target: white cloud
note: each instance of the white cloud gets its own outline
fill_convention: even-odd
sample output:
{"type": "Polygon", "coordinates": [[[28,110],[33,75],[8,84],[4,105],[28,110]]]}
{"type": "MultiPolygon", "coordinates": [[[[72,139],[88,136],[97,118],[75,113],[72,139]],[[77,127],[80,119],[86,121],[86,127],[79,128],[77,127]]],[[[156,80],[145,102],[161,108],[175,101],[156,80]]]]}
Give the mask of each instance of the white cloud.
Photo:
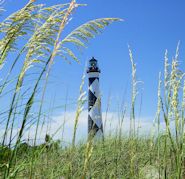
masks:
{"type": "MultiPolygon", "coordinates": [[[[62,134],[63,126],[64,125],[63,137],[63,141],[71,143],[74,129],[74,127],[75,111],[71,112],[66,112],[66,113],[65,118],[64,114],[59,115],[52,118],[52,122],[48,125],[50,126],[48,128],[46,124],[43,128],[41,134],[39,132],[39,137],[40,139],[44,139],[46,133],[50,134],[51,135],[55,134],[53,139],[62,139],[62,134]],[[64,117],[66,120],[65,125],[64,124],[64,117]]],[[[115,112],[108,112],[107,114],[103,111],[102,116],[104,126],[105,134],[115,134],[118,129],[119,128],[120,128],[118,116],[119,115],[115,112]]],[[[88,113],[87,111],[83,111],[80,116],[79,119],[77,130],[76,141],[86,140],[88,132],[88,125],[87,127],[88,121],[88,113]]],[[[152,119],[150,118],[142,118],[139,125],[140,126],[139,131],[142,133],[149,133],[152,126],[152,119]]],[[[128,133],[130,126],[129,119],[127,118],[126,117],[123,121],[122,127],[121,128],[123,133],[128,134],[128,133]]],[[[31,139],[35,132],[35,127],[36,126],[32,127],[31,132],[30,131],[25,134],[25,136],[29,136],[31,139]]],[[[138,125],[138,120],[136,123],[136,128],[138,125]]],[[[39,126],[39,131],[41,131],[41,126],[39,126]]]]}
{"type": "MultiPolygon", "coordinates": [[[[53,138],[56,139],[62,139],[62,133],[63,133],[63,141],[69,143],[72,141],[74,126],[75,112],[69,112],[66,112],[66,115],[63,114],[53,117],[51,122],[49,124],[45,124],[44,126],[40,125],[38,131],[38,143],[43,142],[45,137],[46,133],[50,135],[54,135],[53,138]],[[62,131],[63,131],[63,124],[64,126],[64,134],[62,131]],[[64,119],[66,120],[65,125],[64,123],[64,119]]],[[[117,112],[108,112],[107,114],[103,111],[102,115],[105,133],[107,135],[111,134],[111,135],[116,133],[121,127],[122,134],[123,134],[127,135],[129,131],[130,125],[129,118],[127,118],[123,119],[122,127],[121,125],[120,127],[120,123],[117,112]]],[[[79,119],[77,131],[76,140],[78,142],[82,140],[86,140],[87,136],[88,111],[83,111],[80,116],[79,119]]],[[[149,135],[153,126],[152,118],[143,118],[139,120],[141,121],[136,121],[136,129],[139,129],[139,134],[142,135],[149,135]]],[[[29,130],[24,133],[23,139],[27,140],[30,139],[34,139],[36,126],[32,126],[29,130]]],[[[161,130],[165,129],[165,124],[161,122],[161,130]]],[[[17,133],[18,129],[14,129],[13,133],[14,135],[17,133]]],[[[33,140],[30,140],[30,144],[31,142],[33,140]]],[[[2,132],[1,130],[1,134],[3,134],[2,132]]],[[[157,131],[153,131],[154,133],[157,131]]]]}

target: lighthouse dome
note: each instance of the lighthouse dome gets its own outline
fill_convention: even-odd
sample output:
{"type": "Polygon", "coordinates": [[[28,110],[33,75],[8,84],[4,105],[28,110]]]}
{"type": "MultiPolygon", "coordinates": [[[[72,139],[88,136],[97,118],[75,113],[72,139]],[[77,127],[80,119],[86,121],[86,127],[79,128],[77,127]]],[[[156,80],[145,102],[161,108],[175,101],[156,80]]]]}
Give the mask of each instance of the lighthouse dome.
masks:
{"type": "Polygon", "coordinates": [[[98,62],[93,56],[91,60],[89,60],[89,66],[87,72],[87,73],[92,72],[100,72],[100,70],[98,66],[98,62]]]}

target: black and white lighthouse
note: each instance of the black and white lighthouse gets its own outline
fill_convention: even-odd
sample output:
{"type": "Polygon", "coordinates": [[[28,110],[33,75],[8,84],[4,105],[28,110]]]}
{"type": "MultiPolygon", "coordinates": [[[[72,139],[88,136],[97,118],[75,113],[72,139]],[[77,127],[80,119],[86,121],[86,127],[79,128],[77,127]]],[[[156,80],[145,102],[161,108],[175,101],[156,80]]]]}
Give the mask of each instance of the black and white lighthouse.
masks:
{"type": "Polygon", "coordinates": [[[102,119],[101,106],[101,102],[99,84],[99,78],[100,70],[98,66],[97,60],[93,57],[89,62],[89,66],[87,70],[89,83],[88,94],[88,132],[89,136],[90,134],[94,137],[98,139],[101,138],[103,138],[103,128],[102,119]]]}

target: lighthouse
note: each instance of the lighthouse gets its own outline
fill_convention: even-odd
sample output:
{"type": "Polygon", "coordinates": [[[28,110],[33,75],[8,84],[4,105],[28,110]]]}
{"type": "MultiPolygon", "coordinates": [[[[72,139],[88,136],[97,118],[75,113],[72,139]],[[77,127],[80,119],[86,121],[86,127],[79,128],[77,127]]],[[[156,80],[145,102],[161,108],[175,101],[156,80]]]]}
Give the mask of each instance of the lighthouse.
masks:
{"type": "Polygon", "coordinates": [[[99,80],[100,70],[98,66],[97,60],[93,57],[90,61],[89,59],[89,66],[87,70],[89,84],[88,91],[88,134],[91,135],[96,138],[99,139],[103,138],[103,126],[102,121],[101,104],[100,91],[99,84],[99,80]]]}

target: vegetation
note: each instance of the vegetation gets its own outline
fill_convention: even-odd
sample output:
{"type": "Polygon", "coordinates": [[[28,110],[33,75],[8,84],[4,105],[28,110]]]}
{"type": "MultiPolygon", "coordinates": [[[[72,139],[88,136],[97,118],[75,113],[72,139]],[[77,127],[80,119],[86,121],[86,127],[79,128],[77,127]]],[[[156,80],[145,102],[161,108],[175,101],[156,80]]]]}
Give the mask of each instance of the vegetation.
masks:
{"type": "MultiPolygon", "coordinates": [[[[95,141],[90,137],[86,143],[76,144],[76,132],[81,112],[86,101],[85,94],[83,91],[84,80],[85,76],[83,75],[80,87],[80,93],[77,104],[73,137],[71,145],[67,146],[60,141],[54,141],[50,135],[46,134],[44,144],[37,145],[39,126],[45,125],[44,102],[48,81],[54,60],[58,56],[67,61],[74,60],[79,61],[73,47],[74,45],[80,49],[86,47],[89,40],[97,35],[107,26],[113,22],[122,20],[117,18],[103,18],[90,21],[80,26],[64,37],[63,33],[67,23],[69,23],[75,9],[84,4],[78,4],[73,0],[69,3],[56,5],[50,7],[40,4],[36,4],[35,0],[30,0],[23,8],[6,18],[0,25],[0,72],[2,80],[0,83],[0,101],[7,97],[12,99],[8,109],[0,108],[0,124],[4,127],[0,148],[0,178],[112,178],[126,178],[130,179],[139,178],[173,178],[181,179],[185,177],[185,153],[184,143],[185,137],[184,132],[185,116],[184,118],[185,102],[185,87],[184,74],[179,68],[179,44],[175,56],[170,64],[166,50],[164,64],[164,74],[159,74],[158,101],[158,106],[150,137],[139,137],[139,126],[136,125],[135,104],[138,92],[138,83],[136,75],[136,67],[130,47],[129,52],[132,70],[132,81],[130,119],[130,132],[128,137],[124,137],[122,129],[122,125],[124,125],[125,109],[123,108],[118,132],[112,136],[106,137],[101,141],[95,141]],[[32,126],[36,126],[34,133],[35,134],[32,145],[24,141],[23,137],[26,132],[30,130],[32,126]],[[34,76],[31,87],[27,85],[30,75],[34,76]],[[161,121],[165,122],[165,130],[161,133],[161,121]],[[14,76],[14,69],[19,70],[18,76],[14,76]],[[9,70],[3,73],[4,67],[9,70]],[[153,133],[157,130],[157,136],[153,133]],[[21,62],[23,66],[19,69],[21,62]]],[[[59,126],[58,130],[63,129],[63,126],[59,126]]],[[[4,10],[0,7],[0,14],[4,10]]]]}

